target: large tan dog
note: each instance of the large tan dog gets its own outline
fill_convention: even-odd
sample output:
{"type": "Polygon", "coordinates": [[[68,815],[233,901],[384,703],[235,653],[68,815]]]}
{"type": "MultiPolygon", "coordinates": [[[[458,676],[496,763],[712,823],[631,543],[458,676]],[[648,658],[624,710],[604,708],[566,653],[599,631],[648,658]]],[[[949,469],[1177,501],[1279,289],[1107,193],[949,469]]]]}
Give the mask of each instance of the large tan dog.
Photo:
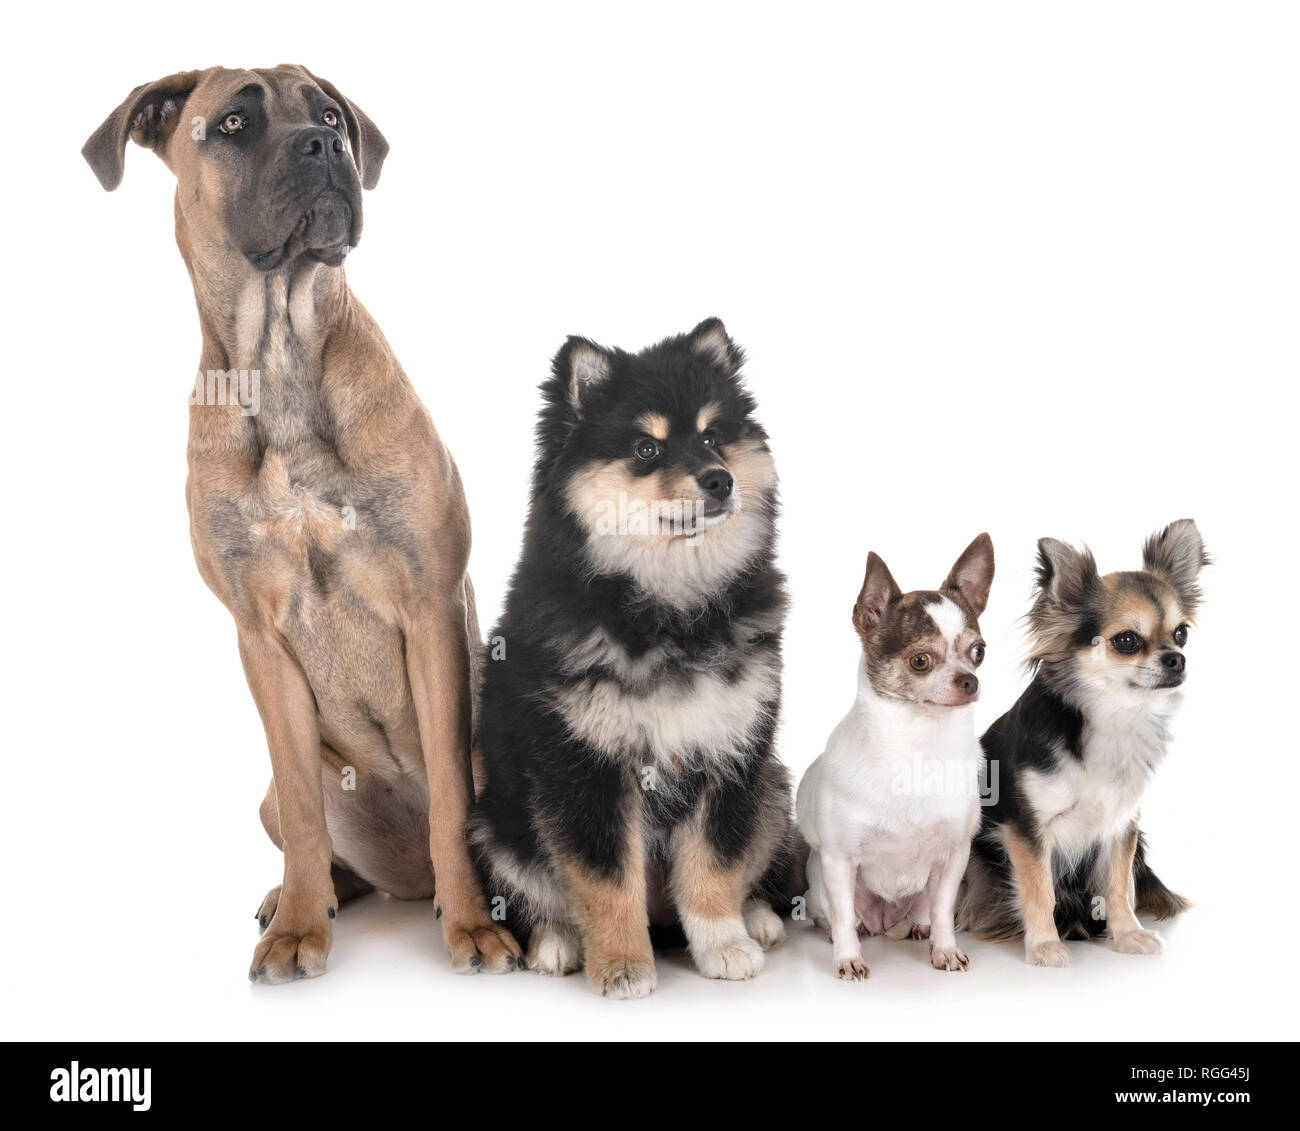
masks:
{"type": "Polygon", "coordinates": [[[375,888],[409,899],[435,896],[454,969],[499,972],[516,968],[520,949],[489,914],[467,851],[463,828],[471,798],[471,668],[478,663],[480,634],[467,569],[470,521],[457,468],[380,331],[346,285],[341,263],[361,235],[361,188],[375,187],[388,146],[375,124],[331,84],[294,65],[264,70],[212,69],[179,73],[135,89],[88,140],[83,153],[106,190],[121,183],[127,138],[156,152],[176,177],[175,236],[192,279],[204,341],[190,416],[188,502],[194,551],[202,577],[236,620],[240,657],[267,735],[274,777],[260,812],[265,828],[284,854],[283,884],[269,892],[257,914],[265,930],[254,952],[249,979],[275,983],[324,973],[338,903],[375,888]]]}

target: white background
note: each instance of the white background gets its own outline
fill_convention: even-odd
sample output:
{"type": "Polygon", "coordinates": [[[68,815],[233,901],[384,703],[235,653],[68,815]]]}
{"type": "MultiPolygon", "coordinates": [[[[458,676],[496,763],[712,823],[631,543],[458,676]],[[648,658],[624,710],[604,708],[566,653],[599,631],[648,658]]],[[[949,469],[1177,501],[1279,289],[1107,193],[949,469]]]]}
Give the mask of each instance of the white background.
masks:
{"type": "Polygon", "coordinates": [[[1300,196],[1296,13],[1285,4],[395,5],[371,3],[234,7],[30,7],[6,16],[9,154],[5,179],[5,748],[1,834],[7,881],[0,1032],[5,1038],[1006,1037],[1240,1038],[1293,1036],[1297,801],[1294,444],[1300,196]],[[805,928],[747,985],[706,982],[680,954],[663,958],[659,992],[641,1004],[600,1001],[580,979],[451,975],[430,908],[371,897],[341,913],[326,978],[274,988],[248,986],[256,907],[281,866],[256,817],[270,768],[229,619],[193,567],[183,497],[187,402],[200,340],[188,279],[172,239],[172,180],[155,157],[132,146],[122,189],[105,195],[78,154],[83,140],[134,86],[181,68],[302,62],[333,81],[379,123],[392,145],[348,278],[393,345],[463,470],[474,524],[473,574],[489,627],[521,540],[537,384],[568,333],[634,349],[716,313],[751,355],[747,370],[783,476],[782,560],[792,586],[780,755],[801,773],[852,699],[856,643],[848,619],[869,547],[881,552],[905,588],[933,587],[974,534],[988,529],[997,549],[981,726],[1015,699],[1035,538],[1087,540],[1106,569],[1136,567],[1143,536],[1176,517],[1195,516],[1215,558],[1174,746],[1143,813],[1158,872],[1198,906],[1169,930],[1163,958],[1136,958],[1078,944],[1068,971],[1029,969],[1016,946],[973,945],[970,975],[930,971],[922,945],[869,941],[866,985],[836,982],[826,941],[805,928]]]}

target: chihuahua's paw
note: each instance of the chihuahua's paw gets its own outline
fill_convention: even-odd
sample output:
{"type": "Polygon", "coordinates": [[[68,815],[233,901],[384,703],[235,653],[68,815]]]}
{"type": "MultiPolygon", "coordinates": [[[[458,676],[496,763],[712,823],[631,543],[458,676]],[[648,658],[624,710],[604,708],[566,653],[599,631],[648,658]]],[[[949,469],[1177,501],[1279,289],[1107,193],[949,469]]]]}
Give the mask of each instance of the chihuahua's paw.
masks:
{"type": "Polygon", "coordinates": [[[1115,940],[1115,948],[1119,953],[1148,955],[1161,953],[1163,949],[1163,941],[1157,932],[1143,929],[1139,929],[1116,935],[1115,940]]]}
{"type": "Polygon", "coordinates": [[[565,925],[548,924],[536,928],[530,938],[526,961],[527,968],[549,976],[563,976],[580,968],[583,964],[581,941],[573,929],[565,925]]]}
{"type": "Polygon", "coordinates": [[[858,956],[837,960],[835,966],[836,974],[841,980],[852,981],[865,981],[869,975],[869,969],[862,957],[858,956]]]}
{"type": "Polygon", "coordinates": [[[617,999],[641,999],[649,996],[657,986],[657,973],[653,962],[629,957],[615,957],[587,963],[587,980],[602,996],[617,999]]]}
{"type": "Polygon", "coordinates": [[[955,946],[951,947],[938,947],[932,943],[930,947],[930,958],[931,964],[936,970],[953,971],[967,971],[969,967],[969,959],[961,949],[955,946]]]}
{"type": "Polygon", "coordinates": [[[912,922],[910,926],[907,938],[914,940],[924,940],[929,938],[931,933],[931,925],[927,923],[918,923],[912,922]]]}
{"type": "Polygon", "coordinates": [[[1032,947],[1026,947],[1026,962],[1031,965],[1043,967],[1064,967],[1070,964],[1070,954],[1066,945],[1058,940],[1050,940],[1038,944],[1032,947]]]}
{"type": "Polygon", "coordinates": [[[746,905],[742,914],[745,929],[749,936],[764,950],[771,949],[783,941],[785,936],[785,927],[781,919],[769,905],[759,900],[753,900],[746,905]]]}

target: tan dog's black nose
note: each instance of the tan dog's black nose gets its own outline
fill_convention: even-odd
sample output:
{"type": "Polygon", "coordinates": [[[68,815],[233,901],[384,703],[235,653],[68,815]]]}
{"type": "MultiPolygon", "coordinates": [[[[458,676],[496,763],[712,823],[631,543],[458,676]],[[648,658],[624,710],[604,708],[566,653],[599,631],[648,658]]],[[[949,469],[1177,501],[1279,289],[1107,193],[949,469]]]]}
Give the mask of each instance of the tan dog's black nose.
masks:
{"type": "Polygon", "coordinates": [[[294,147],[297,153],[305,157],[322,159],[343,154],[344,148],[342,139],[335,131],[321,127],[314,127],[301,132],[295,141],[294,147]]]}
{"type": "Polygon", "coordinates": [[[955,683],[959,690],[965,694],[972,697],[978,692],[979,686],[978,678],[972,673],[964,673],[955,677],[955,683]]]}
{"type": "Polygon", "coordinates": [[[1185,668],[1185,657],[1181,652],[1171,651],[1167,651],[1162,654],[1161,659],[1162,665],[1174,672],[1182,672],[1185,668]]]}

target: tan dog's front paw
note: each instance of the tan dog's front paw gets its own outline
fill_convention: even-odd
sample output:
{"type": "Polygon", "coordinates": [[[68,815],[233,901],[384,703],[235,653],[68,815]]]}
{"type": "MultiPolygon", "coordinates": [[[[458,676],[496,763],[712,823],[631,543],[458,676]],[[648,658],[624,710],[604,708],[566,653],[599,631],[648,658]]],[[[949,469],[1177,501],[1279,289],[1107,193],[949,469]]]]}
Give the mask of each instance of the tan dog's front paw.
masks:
{"type": "Polygon", "coordinates": [[[852,981],[865,981],[869,975],[869,968],[863,959],[859,956],[837,960],[835,966],[836,974],[841,980],[852,981]]]}
{"type": "Polygon", "coordinates": [[[269,925],[278,906],[282,886],[278,885],[268,891],[255,914],[260,929],[264,931],[269,925]]]}
{"type": "Polygon", "coordinates": [[[935,969],[953,972],[969,970],[969,959],[961,949],[955,946],[951,947],[937,947],[932,943],[930,947],[930,958],[931,964],[935,969]]]}
{"type": "Polygon", "coordinates": [[[1026,962],[1031,965],[1043,967],[1064,967],[1069,965],[1070,961],[1069,951],[1065,944],[1058,940],[1050,940],[1038,944],[1032,947],[1026,946],[1026,962]]]}
{"type": "Polygon", "coordinates": [[[602,996],[619,999],[638,999],[646,997],[657,988],[657,972],[652,962],[646,962],[632,958],[611,958],[594,962],[589,960],[586,965],[588,981],[602,996]]]}
{"type": "Polygon", "coordinates": [[[1115,935],[1115,949],[1120,953],[1145,955],[1162,953],[1163,947],[1163,941],[1157,932],[1143,929],[1138,929],[1115,935]]]}
{"type": "Polygon", "coordinates": [[[255,984],[276,984],[298,979],[317,977],[325,972],[327,959],[332,943],[332,919],[336,911],[332,903],[316,918],[295,913],[284,901],[280,901],[255,948],[248,979],[255,984]]]}
{"type": "Polygon", "coordinates": [[[506,927],[492,921],[485,913],[467,919],[455,920],[445,913],[442,917],[443,937],[454,972],[470,974],[479,973],[499,974],[512,972],[522,966],[522,950],[506,927]]]}

